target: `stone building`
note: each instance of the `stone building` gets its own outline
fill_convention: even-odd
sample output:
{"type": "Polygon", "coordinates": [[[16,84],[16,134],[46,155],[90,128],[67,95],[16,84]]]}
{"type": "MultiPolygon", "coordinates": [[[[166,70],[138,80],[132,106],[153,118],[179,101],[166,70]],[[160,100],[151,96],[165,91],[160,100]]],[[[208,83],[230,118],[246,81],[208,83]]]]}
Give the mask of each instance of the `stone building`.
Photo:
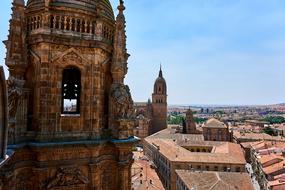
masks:
{"type": "Polygon", "coordinates": [[[203,129],[203,133],[205,140],[212,141],[227,141],[232,142],[233,140],[233,134],[229,131],[229,127],[224,123],[216,119],[212,118],[213,119],[209,119],[202,127],[203,129]]]}
{"type": "MultiPolygon", "coordinates": [[[[186,134],[176,133],[176,129],[168,128],[148,137],[144,139],[144,153],[155,165],[157,169],[157,172],[166,190],[176,190],[178,177],[176,171],[177,170],[187,170],[193,172],[225,172],[244,173],[246,176],[245,169],[246,161],[240,145],[228,142],[208,141],[204,140],[203,134],[186,134]]],[[[204,178],[205,182],[211,179],[204,178]]]]}
{"type": "MultiPolygon", "coordinates": [[[[116,20],[109,0],[28,0],[27,4],[22,0],[13,0],[8,40],[4,42],[7,48],[6,63],[10,73],[7,83],[8,89],[9,120],[8,135],[8,158],[1,163],[0,170],[0,190],[18,190],[22,189],[37,190],[45,189],[68,190],[78,189],[83,190],[91,189],[126,190],[131,189],[131,166],[133,162],[131,148],[136,141],[132,134],[135,120],[132,100],[129,87],[124,84],[124,79],[127,72],[127,62],[129,55],[126,48],[125,19],[124,14],[125,9],[123,0],[120,0],[116,20]]],[[[4,99],[1,94],[1,110],[6,107],[3,104],[4,99]]],[[[2,90],[5,83],[2,79],[0,85],[2,90]]],[[[1,120],[1,133],[4,130],[1,120]]]]}
{"type": "Polygon", "coordinates": [[[144,114],[139,114],[136,118],[136,122],[134,130],[134,135],[142,139],[148,136],[149,136],[149,128],[151,125],[151,120],[143,115],[144,114]]]}
{"type": "Polygon", "coordinates": [[[152,95],[152,123],[151,134],[153,134],[157,132],[167,128],[167,87],[166,82],[163,76],[162,70],[160,67],[159,75],[155,82],[154,87],[154,91],[152,95]]]}
{"type": "Polygon", "coordinates": [[[152,101],[148,99],[148,102],[140,102],[135,103],[135,105],[136,115],[139,116],[138,120],[144,120],[149,122],[144,122],[144,125],[146,126],[142,126],[138,125],[136,130],[135,128],[135,133],[138,137],[142,138],[146,137],[145,136],[140,134],[140,133],[137,134],[138,129],[140,129],[144,128],[143,134],[148,134],[147,136],[150,135],[167,128],[167,86],[166,81],[163,76],[163,73],[161,67],[160,68],[159,74],[154,84],[154,88],[152,96],[152,101]]]}
{"type": "Polygon", "coordinates": [[[197,129],[196,126],[195,120],[193,114],[193,113],[191,109],[188,109],[186,113],[186,118],[184,122],[183,120],[183,133],[186,134],[202,134],[202,131],[197,129]]]}

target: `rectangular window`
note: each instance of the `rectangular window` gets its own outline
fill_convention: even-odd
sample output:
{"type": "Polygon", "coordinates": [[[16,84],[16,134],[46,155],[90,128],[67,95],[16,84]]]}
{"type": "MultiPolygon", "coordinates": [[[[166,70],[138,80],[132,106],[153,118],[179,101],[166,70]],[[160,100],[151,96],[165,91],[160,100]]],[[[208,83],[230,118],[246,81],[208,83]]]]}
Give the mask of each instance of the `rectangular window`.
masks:
{"type": "Polygon", "coordinates": [[[80,112],[80,103],[81,83],[81,75],[80,70],[74,67],[70,67],[63,70],[62,83],[62,113],[65,114],[79,114],[80,112]]]}

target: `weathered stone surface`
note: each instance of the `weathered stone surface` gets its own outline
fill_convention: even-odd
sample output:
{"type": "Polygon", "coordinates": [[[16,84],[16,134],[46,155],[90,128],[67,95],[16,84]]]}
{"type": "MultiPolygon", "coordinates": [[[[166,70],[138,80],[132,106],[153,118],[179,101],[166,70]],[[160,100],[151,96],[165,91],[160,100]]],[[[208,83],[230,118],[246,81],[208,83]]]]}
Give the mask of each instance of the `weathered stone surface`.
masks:
{"type": "Polygon", "coordinates": [[[7,139],[8,127],[8,111],[7,98],[7,94],[6,81],[4,73],[3,68],[4,67],[0,66],[0,160],[5,158],[6,154],[7,139]]]}
{"type": "MultiPolygon", "coordinates": [[[[13,12],[10,27],[8,39],[5,43],[7,49],[6,64],[9,68],[10,74],[8,81],[9,105],[9,129],[8,148],[11,155],[0,168],[0,179],[2,183],[1,190],[43,190],[47,189],[60,190],[87,190],[91,189],[130,190],[130,169],[133,162],[131,148],[136,140],[132,137],[134,124],[133,109],[133,103],[129,88],[124,83],[124,79],[127,72],[127,57],[124,10],[123,0],[119,2],[119,13],[115,22],[110,2],[106,0],[92,0],[87,2],[96,8],[91,10],[83,0],[72,0],[70,4],[60,0],[53,1],[35,0],[29,0],[26,7],[22,1],[15,1],[12,8],[13,12]]],[[[1,89],[6,82],[0,82],[1,89]]],[[[0,99],[1,109],[3,104],[0,99]]]]}

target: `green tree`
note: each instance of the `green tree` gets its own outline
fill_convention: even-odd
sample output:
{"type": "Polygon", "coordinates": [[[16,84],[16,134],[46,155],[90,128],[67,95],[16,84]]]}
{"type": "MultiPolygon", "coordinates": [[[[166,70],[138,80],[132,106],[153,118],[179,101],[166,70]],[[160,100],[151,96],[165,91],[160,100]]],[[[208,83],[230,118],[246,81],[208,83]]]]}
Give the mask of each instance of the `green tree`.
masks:
{"type": "Polygon", "coordinates": [[[269,122],[271,124],[277,124],[284,123],[285,122],[285,118],[281,116],[269,116],[265,118],[264,121],[269,122]]]}

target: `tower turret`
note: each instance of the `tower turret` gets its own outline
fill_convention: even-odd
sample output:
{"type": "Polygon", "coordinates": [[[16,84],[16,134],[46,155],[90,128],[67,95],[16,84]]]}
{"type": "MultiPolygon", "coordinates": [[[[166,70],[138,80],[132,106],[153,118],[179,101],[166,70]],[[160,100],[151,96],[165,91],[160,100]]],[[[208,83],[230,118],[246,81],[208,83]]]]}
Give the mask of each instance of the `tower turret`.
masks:
{"type": "Polygon", "coordinates": [[[196,125],[194,119],[193,113],[191,109],[189,108],[187,112],[186,113],[186,133],[189,134],[197,134],[196,125]]]}
{"type": "Polygon", "coordinates": [[[152,109],[153,113],[152,128],[152,134],[164,129],[167,128],[167,88],[166,81],[163,76],[163,72],[161,66],[160,68],[158,77],[156,80],[154,86],[154,91],[152,95],[152,109]]]}
{"type": "MultiPolygon", "coordinates": [[[[133,103],[129,88],[124,83],[124,79],[127,72],[127,63],[126,36],[125,29],[126,23],[124,15],[125,6],[122,0],[118,7],[118,15],[115,21],[114,13],[109,0],[29,0],[25,6],[24,0],[13,0],[13,10],[8,39],[5,43],[7,48],[6,64],[9,68],[10,74],[8,82],[9,106],[8,148],[12,154],[0,167],[0,173],[10,175],[0,175],[0,189],[7,190],[20,188],[25,189],[96,189],[131,190],[131,167],[133,160],[131,149],[136,140],[133,136],[134,117],[133,112],[133,103]]],[[[4,81],[0,81],[0,91],[2,86],[4,81]]],[[[0,151],[4,148],[0,142],[0,151]]],[[[0,95],[0,106],[3,105],[0,95]]]]}

